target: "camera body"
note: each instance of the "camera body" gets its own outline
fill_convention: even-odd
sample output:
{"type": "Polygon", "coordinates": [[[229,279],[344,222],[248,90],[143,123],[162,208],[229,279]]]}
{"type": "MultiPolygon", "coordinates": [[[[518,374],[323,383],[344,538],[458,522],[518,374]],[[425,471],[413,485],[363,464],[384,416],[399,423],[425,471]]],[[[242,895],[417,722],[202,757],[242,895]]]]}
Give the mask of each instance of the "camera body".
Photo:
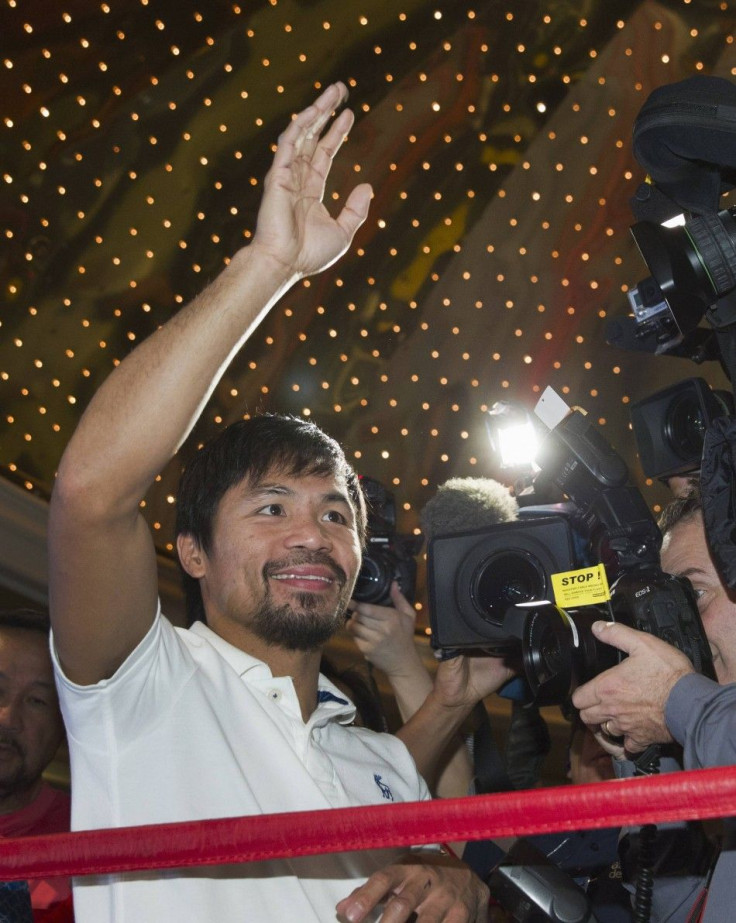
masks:
{"type": "Polygon", "coordinates": [[[422,547],[423,539],[422,535],[404,535],[397,533],[394,495],[376,479],[364,476],[360,480],[367,506],[367,518],[368,534],[361,567],[353,593],[353,598],[359,601],[384,606],[391,606],[390,588],[393,581],[397,581],[402,593],[411,603],[415,599],[417,568],[416,556],[422,547]]]}
{"type": "Polygon", "coordinates": [[[715,679],[710,650],[690,582],[662,572],[659,566],[660,531],[644,499],[630,482],[625,462],[579,410],[571,411],[551,389],[546,390],[536,410],[550,430],[537,459],[542,480],[554,482],[570,499],[564,514],[548,515],[539,507],[528,520],[502,524],[481,532],[434,538],[429,546],[428,565],[433,647],[478,648],[494,654],[519,654],[530,689],[538,705],[565,704],[576,687],[618,662],[622,654],[596,640],[590,628],[597,619],[620,622],[659,637],[683,651],[699,672],[715,679]],[[566,574],[567,581],[587,580],[591,574],[590,562],[601,562],[612,590],[608,602],[565,609],[554,603],[553,575],[566,574]]]}
{"type": "Polygon", "coordinates": [[[576,688],[622,660],[625,655],[612,646],[597,641],[590,628],[596,620],[614,621],[654,635],[682,651],[691,661],[697,671],[715,679],[710,651],[697,608],[696,598],[689,580],[665,573],[654,567],[622,573],[612,586],[610,603],[565,610],[547,601],[519,605],[507,611],[503,628],[520,642],[524,671],[532,696],[538,705],[565,704],[576,688]]]}

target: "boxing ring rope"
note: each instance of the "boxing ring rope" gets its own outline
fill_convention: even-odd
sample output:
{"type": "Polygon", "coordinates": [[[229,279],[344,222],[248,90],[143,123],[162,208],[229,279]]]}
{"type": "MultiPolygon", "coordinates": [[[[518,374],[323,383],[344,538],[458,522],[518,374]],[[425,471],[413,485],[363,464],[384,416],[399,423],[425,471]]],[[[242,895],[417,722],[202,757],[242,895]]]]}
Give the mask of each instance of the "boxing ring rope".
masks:
{"type": "Polygon", "coordinates": [[[529,835],[541,833],[731,816],[736,816],[736,767],[726,767],[631,779],[426,802],[407,803],[162,824],[0,840],[0,881],[52,876],[102,874],[147,869],[228,864],[325,853],[529,835]]]}

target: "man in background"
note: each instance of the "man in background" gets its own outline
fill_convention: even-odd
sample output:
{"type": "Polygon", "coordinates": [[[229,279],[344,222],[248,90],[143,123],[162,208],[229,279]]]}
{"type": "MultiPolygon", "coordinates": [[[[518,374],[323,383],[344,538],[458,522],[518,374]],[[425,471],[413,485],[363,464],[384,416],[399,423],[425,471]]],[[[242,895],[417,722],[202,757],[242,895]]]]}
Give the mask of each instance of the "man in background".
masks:
{"type": "MultiPolygon", "coordinates": [[[[70,827],[70,795],[44,781],[42,774],[55,755],[64,737],[64,728],[58,702],[49,650],[49,619],[45,613],[28,609],[0,610],[0,837],[15,837],[67,832],[70,827]]],[[[29,882],[30,900],[36,920],[41,920],[53,907],[56,911],[65,902],[68,907],[68,919],[71,919],[71,893],[68,878],[33,879],[29,882]]],[[[17,889],[13,899],[20,899],[17,889]]]]}
{"type": "MultiPolygon", "coordinates": [[[[684,769],[709,768],[736,764],[736,600],[733,592],[721,580],[708,547],[699,492],[695,490],[671,502],[659,521],[664,536],[661,558],[663,571],[689,578],[695,591],[699,611],[711,649],[718,683],[698,673],[684,653],[657,637],[619,623],[597,622],[592,628],[597,638],[629,654],[620,664],[604,672],[574,692],[573,702],[581,717],[616,758],[617,775],[631,775],[632,763],[627,759],[654,744],[678,743],[682,748],[684,769]]],[[[732,918],[736,895],[736,853],[732,820],[724,821],[724,837],[718,846],[702,841],[697,851],[691,846],[683,858],[690,872],[658,877],[655,881],[652,919],[676,923],[693,920],[716,923],[732,918]]]]}

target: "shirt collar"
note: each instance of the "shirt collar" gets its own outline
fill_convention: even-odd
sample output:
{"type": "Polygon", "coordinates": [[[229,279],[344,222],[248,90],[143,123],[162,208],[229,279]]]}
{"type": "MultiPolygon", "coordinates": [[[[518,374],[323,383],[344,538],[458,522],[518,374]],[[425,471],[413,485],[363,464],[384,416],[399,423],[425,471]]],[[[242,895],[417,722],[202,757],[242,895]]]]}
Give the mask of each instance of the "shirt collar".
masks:
{"type": "Polygon", "coordinates": [[[192,624],[190,631],[210,644],[236,672],[240,677],[252,672],[255,678],[272,678],[272,673],[267,664],[228,642],[202,622],[198,621],[192,624]]]}
{"type": "MultiPolygon", "coordinates": [[[[248,674],[250,679],[270,679],[274,677],[267,664],[229,643],[202,622],[196,621],[190,627],[190,631],[210,644],[241,678],[248,674]]],[[[356,710],[354,703],[336,686],[321,673],[318,679],[318,699],[315,714],[321,710],[326,717],[335,718],[339,717],[340,723],[349,724],[354,718],[356,710]]]]}

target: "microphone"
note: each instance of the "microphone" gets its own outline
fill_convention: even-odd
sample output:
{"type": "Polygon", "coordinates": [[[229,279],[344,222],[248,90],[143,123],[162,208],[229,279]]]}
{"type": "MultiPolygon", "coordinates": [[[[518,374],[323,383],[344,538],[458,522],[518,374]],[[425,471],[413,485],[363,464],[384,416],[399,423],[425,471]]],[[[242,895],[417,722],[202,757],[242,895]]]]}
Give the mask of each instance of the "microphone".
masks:
{"type": "Polygon", "coordinates": [[[421,527],[428,541],[438,535],[459,534],[518,519],[519,506],[516,499],[505,485],[491,478],[451,478],[439,487],[434,497],[429,500],[420,512],[421,527]]]}

